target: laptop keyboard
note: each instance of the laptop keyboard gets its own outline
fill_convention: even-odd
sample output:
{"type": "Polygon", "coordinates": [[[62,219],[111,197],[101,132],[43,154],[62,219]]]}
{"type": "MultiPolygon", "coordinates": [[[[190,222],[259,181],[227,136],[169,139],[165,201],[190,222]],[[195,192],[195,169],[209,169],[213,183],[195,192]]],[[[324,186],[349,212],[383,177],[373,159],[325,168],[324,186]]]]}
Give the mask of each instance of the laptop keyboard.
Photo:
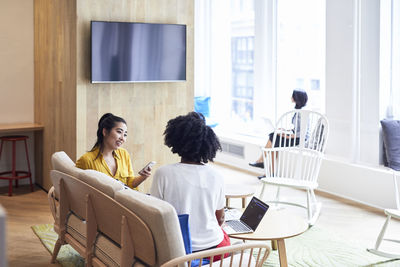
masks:
{"type": "Polygon", "coordinates": [[[232,221],[225,222],[227,223],[227,224],[237,232],[242,232],[251,231],[251,229],[245,225],[240,222],[241,221],[234,220],[232,221]]]}

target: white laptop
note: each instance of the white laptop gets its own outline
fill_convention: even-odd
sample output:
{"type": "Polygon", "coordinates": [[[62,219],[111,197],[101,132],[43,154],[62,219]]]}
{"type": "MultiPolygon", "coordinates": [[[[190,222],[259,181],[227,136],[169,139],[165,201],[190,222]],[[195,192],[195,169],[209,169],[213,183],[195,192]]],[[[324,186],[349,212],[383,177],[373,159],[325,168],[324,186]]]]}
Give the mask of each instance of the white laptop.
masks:
{"type": "Polygon", "coordinates": [[[255,231],[265,214],[269,207],[269,206],[260,200],[255,197],[253,197],[240,218],[241,219],[235,220],[227,220],[223,226],[224,231],[228,234],[233,234],[250,233],[255,231]]]}

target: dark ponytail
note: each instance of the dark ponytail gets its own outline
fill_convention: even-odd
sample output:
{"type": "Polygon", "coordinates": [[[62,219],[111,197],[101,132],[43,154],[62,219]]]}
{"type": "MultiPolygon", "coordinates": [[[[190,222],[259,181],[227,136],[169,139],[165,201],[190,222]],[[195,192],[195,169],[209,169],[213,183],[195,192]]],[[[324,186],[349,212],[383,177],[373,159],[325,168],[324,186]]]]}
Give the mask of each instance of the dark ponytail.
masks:
{"type": "MultiPolygon", "coordinates": [[[[110,132],[113,127],[115,127],[116,123],[121,122],[125,124],[126,124],[126,122],[123,118],[116,116],[111,113],[105,113],[100,119],[98,123],[97,138],[97,140],[93,147],[90,151],[94,151],[95,149],[99,148],[99,153],[101,153],[104,147],[104,143],[103,129],[106,129],[107,132],[110,132]]],[[[97,155],[96,159],[99,156],[97,155]]]]}
{"type": "Polygon", "coordinates": [[[308,100],[308,98],[307,94],[304,90],[300,89],[294,89],[292,95],[292,97],[295,103],[295,109],[299,109],[303,108],[306,104],[308,100]]]}

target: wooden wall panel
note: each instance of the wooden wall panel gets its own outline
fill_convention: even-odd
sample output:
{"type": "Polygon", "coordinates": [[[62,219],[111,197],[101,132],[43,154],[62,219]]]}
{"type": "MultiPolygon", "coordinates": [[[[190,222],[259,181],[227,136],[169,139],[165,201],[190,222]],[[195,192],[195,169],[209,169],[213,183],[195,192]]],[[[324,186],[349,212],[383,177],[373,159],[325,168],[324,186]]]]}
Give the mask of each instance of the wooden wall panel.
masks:
{"type": "MultiPolygon", "coordinates": [[[[177,161],[178,157],[170,152],[163,144],[163,132],[168,120],[193,109],[194,81],[193,73],[194,63],[194,0],[121,0],[117,1],[103,0],[35,0],[35,121],[44,124],[43,161],[43,180],[41,184],[46,188],[50,187],[49,171],[51,167],[50,158],[55,151],[63,150],[74,160],[91,148],[95,141],[98,120],[105,112],[111,112],[126,119],[128,126],[128,140],[124,147],[131,153],[135,172],[139,171],[148,161],[153,160],[158,162],[156,167],[177,161]],[[162,83],[90,84],[90,24],[90,20],[166,23],[187,24],[187,81],[162,83]]],[[[148,191],[151,183],[151,178],[141,187],[142,191],[148,191]]]]}
{"type": "MultiPolygon", "coordinates": [[[[123,0],[119,1],[101,0],[77,0],[77,7],[77,107],[77,157],[91,148],[95,141],[98,120],[105,112],[111,112],[124,118],[128,125],[128,140],[124,146],[131,154],[135,172],[139,171],[148,161],[153,160],[157,161],[156,168],[161,165],[178,161],[178,157],[172,154],[168,148],[163,145],[163,132],[168,120],[178,115],[184,114],[193,109],[194,88],[193,84],[194,52],[194,1],[182,0],[123,0]],[[154,83],[90,84],[90,20],[166,23],[187,24],[187,82],[154,83]]],[[[148,179],[140,190],[148,191],[152,179],[148,179]]]]}
{"type": "MultiPolygon", "coordinates": [[[[76,1],[54,0],[50,1],[46,0],[35,0],[34,5],[34,67],[35,69],[34,74],[35,78],[34,91],[35,121],[44,125],[43,140],[43,150],[41,151],[43,160],[43,179],[37,178],[37,182],[47,189],[52,185],[48,174],[51,168],[50,156],[56,151],[63,150],[74,159],[76,155],[76,1]]],[[[36,147],[40,148],[41,144],[36,140],[36,147]]]]}

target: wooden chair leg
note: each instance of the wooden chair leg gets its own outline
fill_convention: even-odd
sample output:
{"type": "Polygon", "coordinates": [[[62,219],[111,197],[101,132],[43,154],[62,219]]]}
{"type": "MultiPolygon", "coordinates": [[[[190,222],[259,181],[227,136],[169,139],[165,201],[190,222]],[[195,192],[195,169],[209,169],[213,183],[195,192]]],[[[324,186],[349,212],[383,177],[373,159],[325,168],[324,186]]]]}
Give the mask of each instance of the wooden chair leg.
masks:
{"type": "Polygon", "coordinates": [[[59,237],[54,247],[53,254],[52,253],[51,263],[53,263],[53,265],[56,261],[56,259],[62,244],[62,242],[60,238],[59,237]]]}

